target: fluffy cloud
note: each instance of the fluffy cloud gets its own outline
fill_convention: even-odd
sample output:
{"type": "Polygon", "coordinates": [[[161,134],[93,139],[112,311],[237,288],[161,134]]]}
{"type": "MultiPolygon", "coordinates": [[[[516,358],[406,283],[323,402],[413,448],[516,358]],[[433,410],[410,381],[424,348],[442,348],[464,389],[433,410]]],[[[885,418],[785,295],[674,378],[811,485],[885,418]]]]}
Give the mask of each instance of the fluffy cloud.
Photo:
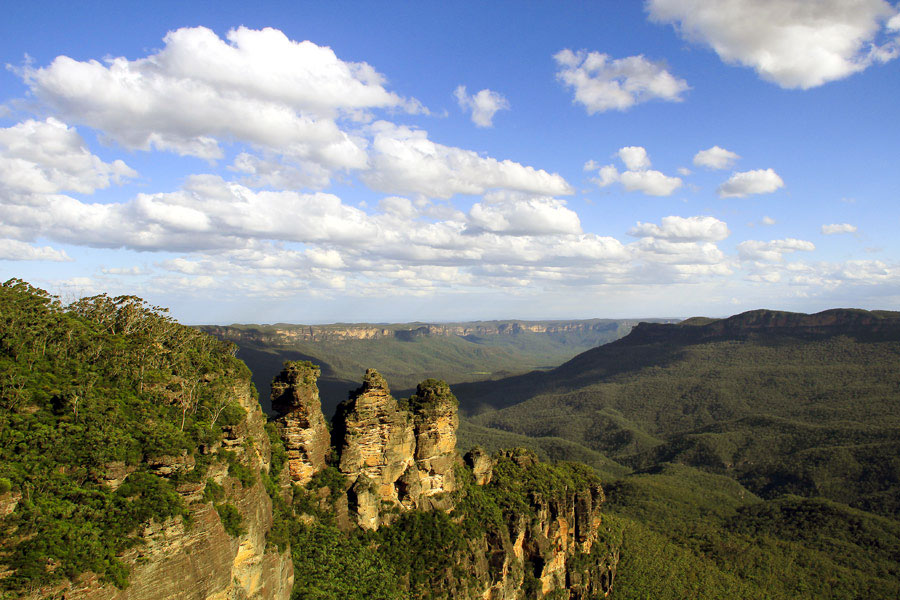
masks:
{"type": "Polygon", "coordinates": [[[816,249],[812,242],[790,238],[778,240],[772,240],[768,242],[753,240],[748,240],[740,243],[737,247],[740,259],[747,261],[759,261],[778,262],[783,260],[783,255],[797,251],[812,251],[816,249]]]}
{"type": "Polygon", "coordinates": [[[879,42],[886,35],[897,31],[897,9],[883,0],[716,0],[647,0],[646,5],[651,19],[657,22],[674,24],[686,39],[710,45],[722,60],[754,68],[762,78],[786,88],[812,88],[863,70],[876,62],[885,62],[898,56],[898,39],[879,42]]]}
{"type": "Polygon", "coordinates": [[[725,182],[718,187],[717,193],[720,198],[736,197],[744,197],[748,195],[770,193],[784,186],[783,179],[772,169],[763,169],[735,173],[725,182]]]}
{"type": "Polygon", "coordinates": [[[62,250],[57,250],[48,246],[40,247],[36,247],[21,241],[8,239],[0,239],[0,260],[19,261],[45,261],[64,262],[73,260],[62,250]]]}
{"type": "Polygon", "coordinates": [[[493,118],[497,111],[509,109],[509,104],[505,97],[498,93],[488,89],[483,89],[477,93],[471,96],[466,93],[466,87],[460,84],[453,93],[463,111],[470,111],[472,121],[479,127],[491,127],[493,118]]]}
{"type": "Polygon", "coordinates": [[[224,40],[205,27],[178,29],[165,36],[163,50],[133,61],[122,58],[108,59],[105,64],[93,60],[84,62],[61,55],[45,68],[24,68],[24,77],[33,92],[66,119],[89,125],[128,148],[148,150],[154,148],[213,160],[223,156],[220,141],[243,141],[328,168],[363,168],[366,164],[365,141],[341,130],[336,118],[365,118],[366,109],[399,108],[414,112],[421,109],[417,102],[400,97],[384,88],[384,78],[368,64],[341,61],[329,47],[291,40],[276,29],[251,30],[243,27],[230,31],[224,40]]]}
{"type": "Polygon", "coordinates": [[[712,169],[723,169],[730,168],[740,156],[735,153],[718,146],[714,146],[706,150],[699,151],[693,158],[693,164],[697,166],[701,166],[712,169]]]}
{"type": "Polygon", "coordinates": [[[711,216],[700,216],[688,217],[668,216],[661,219],[661,225],[639,222],[635,227],[628,231],[629,235],[636,237],[646,237],[674,241],[690,242],[707,241],[721,241],[730,235],[727,224],[711,216]]]}
{"type": "Polygon", "coordinates": [[[387,193],[406,194],[421,194],[428,197],[447,199],[456,194],[482,194],[489,190],[504,189],[540,195],[568,195],[574,191],[562,176],[511,161],[479,156],[476,152],[439,144],[428,139],[427,132],[380,121],[373,124],[374,139],[372,146],[371,169],[361,175],[365,183],[374,189],[387,193]]]}
{"type": "Polygon", "coordinates": [[[567,208],[564,201],[549,197],[529,197],[525,195],[505,192],[487,194],[483,201],[474,205],[469,214],[468,225],[471,230],[517,235],[582,234],[579,217],[575,212],[567,208]]]}
{"type": "Polygon", "coordinates": [[[637,146],[629,146],[618,149],[617,155],[625,165],[628,170],[635,171],[649,168],[651,164],[650,160],[645,148],[637,146]]]}
{"type": "Polygon", "coordinates": [[[119,183],[128,178],[134,177],[138,174],[121,160],[106,163],[88,151],[83,140],[76,130],[53,118],[49,118],[45,121],[28,120],[8,128],[0,128],[0,188],[6,188],[9,192],[23,194],[42,194],[69,191],[81,193],[90,193],[109,186],[111,182],[119,183]]]}
{"type": "Polygon", "coordinates": [[[626,171],[620,174],[619,179],[626,191],[639,191],[645,194],[655,196],[668,196],[683,185],[680,178],[667,176],[660,172],[655,170],[644,170],[642,171],[626,171]]]}
{"type": "Polygon", "coordinates": [[[216,176],[196,176],[189,179],[184,190],[172,193],[140,194],[128,203],[88,204],[64,195],[47,195],[39,205],[0,205],[0,221],[17,231],[21,239],[32,239],[42,236],[64,242],[97,247],[155,250],[206,250],[245,246],[246,240],[257,238],[302,242],[331,241],[351,244],[359,238],[377,234],[376,227],[362,211],[345,205],[336,196],[321,193],[303,194],[292,192],[256,192],[241,185],[225,182],[216,176]]]}
{"type": "MultiPolygon", "coordinates": [[[[628,170],[620,173],[614,165],[607,165],[598,169],[599,177],[591,179],[601,188],[619,181],[627,191],[638,191],[648,195],[659,196],[669,196],[684,184],[680,178],[667,176],[658,171],[649,169],[651,163],[645,148],[636,146],[621,147],[617,154],[628,170]]],[[[589,161],[590,165],[596,167],[597,162],[589,161]]]]}
{"type": "Polygon", "coordinates": [[[609,55],[596,52],[574,51],[564,49],[553,56],[558,66],[557,79],[575,91],[575,102],[584,105],[589,115],[610,110],[624,110],[636,104],[655,99],[670,101],[681,101],[681,95],[689,88],[685,80],[677,78],[668,72],[662,64],[649,61],[642,55],[632,56],[621,59],[612,59],[609,55]]]}
{"type": "Polygon", "coordinates": [[[847,233],[854,233],[857,231],[857,227],[851,224],[845,223],[839,224],[830,224],[822,225],[821,232],[826,235],[842,234],[847,233]]]}

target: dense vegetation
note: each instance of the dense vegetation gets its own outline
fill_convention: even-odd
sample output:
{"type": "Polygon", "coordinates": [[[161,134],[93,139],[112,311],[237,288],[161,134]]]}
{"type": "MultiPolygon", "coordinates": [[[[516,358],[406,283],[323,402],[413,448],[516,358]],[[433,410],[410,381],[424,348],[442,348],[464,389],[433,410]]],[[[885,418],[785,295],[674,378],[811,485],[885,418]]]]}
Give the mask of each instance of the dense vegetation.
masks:
{"type": "MultiPolygon", "coordinates": [[[[269,538],[272,543],[274,532],[282,531],[292,548],[295,579],[292,600],[323,600],[337,598],[349,600],[409,600],[454,598],[457,591],[478,589],[473,564],[482,557],[484,538],[505,539],[509,545],[510,528],[520,517],[534,515],[533,498],[537,495],[545,498],[562,497],[573,491],[599,485],[599,479],[590,467],[574,463],[541,464],[531,451],[519,449],[496,454],[492,481],[486,485],[476,485],[471,470],[463,465],[457,468],[458,491],[453,492],[455,508],[448,514],[441,511],[414,511],[398,513],[391,524],[375,531],[353,528],[349,532],[338,527],[337,520],[341,495],[348,483],[334,467],[329,466],[304,487],[294,486],[292,505],[284,503],[277,488],[270,487],[276,506],[276,524],[269,538]]],[[[276,476],[282,464],[273,460],[271,473],[276,476]]],[[[597,553],[608,551],[608,546],[597,546],[597,553]]],[[[273,438],[273,449],[281,443],[273,438]]]]}
{"type": "MultiPolygon", "coordinates": [[[[609,500],[607,523],[622,542],[622,555],[614,598],[894,598],[900,595],[900,376],[900,330],[895,313],[875,313],[873,328],[854,325],[798,333],[774,328],[758,331],[735,328],[713,335],[701,329],[715,320],[691,320],[689,334],[678,327],[651,332],[658,335],[628,338],[583,354],[551,372],[454,388],[462,406],[476,413],[461,427],[461,437],[489,443],[513,438],[557,458],[584,457],[602,473],[609,500]]],[[[851,322],[865,311],[847,311],[851,322]]]]}
{"type": "MultiPolygon", "coordinates": [[[[245,365],[233,357],[233,347],[197,330],[177,324],[160,309],[132,296],[95,296],[64,305],[54,297],[15,278],[0,285],[0,504],[10,513],[0,519],[0,596],[16,597],[23,591],[90,570],[121,587],[127,585],[128,571],[119,557],[139,540],[139,527],[150,520],[181,516],[190,527],[189,509],[175,489],[182,481],[204,482],[206,468],[214,461],[228,459],[208,452],[222,435],[222,429],[243,420],[245,411],[233,399],[234,380],[250,376],[245,365]],[[193,468],[158,470],[153,466],[165,455],[193,468]]],[[[233,534],[241,531],[240,514],[210,487],[210,495],[233,534]]]]}

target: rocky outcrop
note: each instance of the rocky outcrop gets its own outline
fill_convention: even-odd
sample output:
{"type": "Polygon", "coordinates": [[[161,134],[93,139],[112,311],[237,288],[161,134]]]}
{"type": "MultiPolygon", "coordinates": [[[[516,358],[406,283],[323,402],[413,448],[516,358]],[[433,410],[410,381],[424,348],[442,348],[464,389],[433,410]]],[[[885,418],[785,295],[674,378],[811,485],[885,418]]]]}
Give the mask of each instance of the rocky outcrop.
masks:
{"type": "MultiPolygon", "coordinates": [[[[267,536],[273,524],[272,502],[258,476],[251,485],[244,485],[235,477],[229,475],[229,466],[224,462],[216,462],[210,466],[203,483],[184,482],[177,487],[190,511],[189,525],[179,517],[160,522],[148,521],[141,533],[140,543],[121,558],[131,571],[126,589],[119,589],[90,574],[54,587],[41,589],[27,598],[61,598],[67,600],[288,600],[293,584],[293,571],[290,554],[267,547],[267,536]],[[220,486],[225,500],[241,514],[242,533],[234,535],[228,533],[213,502],[204,501],[204,492],[209,480],[220,486]]],[[[249,379],[234,385],[232,393],[248,414],[241,423],[227,428],[221,446],[234,454],[233,460],[253,473],[269,469],[270,451],[268,438],[264,428],[266,420],[257,400],[251,396],[249,379]]],[[[177,471],[189,472],[194,466],[194,461],[183,456],[161,456],[151,459],[150,467],[158,473],[171,475],[177,471]]],[[[121,464],[111,464],[106,482],[116,488],[129,473],[121,464]]]]}
{"type": "Polygon", "coordinates": [[[272,406],[281,416],[275,421],[285,447],[291,482],[304,486],[315,473],[325,467],[325,461],[330,452],[330,436],[322,411],[316,382],[320,374],[319,367],[306,361],[289,361],[284,363],[284,370],[273,380],[271,394],[272,406]]]}
{"type": "Polygon", "coordinates": [[[339,454],[338,469],[349,481],[348,504],[350,512],[360,526],[374,530],[391,519],[395,508],[418,509],[449,508],[448,500],[444,495],[456,489],[453,470],[457,459],[455,448],[458,417],[456,400],[445,383],[430,379],[419,385],[416,395],[402,405],[391,396],[387,383],[378,372],[370,368],[365,375],[363,385],[338,407],[334,422],[335,446],[339,454]]]}
{"type": "Polygon", "coordinates": [[[481,585],[476,594],[460,593],[452,597],[503,600],[554,597],[576,599],[603,598],[611,592],[619,557],[618,550],[603,536],[600,508],[604,500],[602,488],[596,483],[572,481],[564,485],[528,485],[528,481],[540,481],[547,471],[547,465],[541,465],[533,453],[522,448],[487,457],[481,450],[466,455],[466,464],[482,464],[485,459],[504,474],[501,480],[477,485],[487,488],[488,493],[498,490],[506,496],[510,488],[526,501],[516,515],[506,514],[507,521],[500,527],[488,525],[483,536],[470,543],[470,554],[465,560],[481,585]]]}
{"type": "Polygon", "coordinates": [[[602,532],[600,508],[605,496],[593,472],[585,466],[542,466],[532,452],[521,449],[501,452],[493,456],[476,447],[461,460],[456,450],[456,433],[459,423],[457,401],[446,382],[430,379],[419,384],[415,395],[401,402],[392,397],[386,380],[372,368],[365,373],[363,384],[339,407],[334,421],[333,440],[337,454],[335,466],[346,482],[331,505],[338,523],[345,529],[360,527],[371,530],[391,526],[405,511],[444,510],[466,533],[464,548],[455,550],[450,561],[461,569],[448,571],[435,589],[449,598],[468,600],[510,600],[545,597],[583,599],[605,597],[611,590],[619,554],[602,532]]]}

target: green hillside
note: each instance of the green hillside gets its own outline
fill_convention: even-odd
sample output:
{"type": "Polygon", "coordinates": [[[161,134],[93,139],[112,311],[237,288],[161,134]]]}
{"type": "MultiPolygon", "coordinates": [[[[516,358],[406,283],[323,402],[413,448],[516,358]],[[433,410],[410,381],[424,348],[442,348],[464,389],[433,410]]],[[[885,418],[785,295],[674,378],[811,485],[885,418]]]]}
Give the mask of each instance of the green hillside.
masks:
{"type": "Polygon", "coordinates": [[[898,598],[900,576],[900,313],[838,310],[812,315],[755,311],[727,319],[692,319],[677,325],[640,325],[626,338],[586,352],[553,370],[454,388],[469,419],[466,427],[482,440],[515,438],[537,449],[556,439],[554,458],[582,455],[603,474],[613,515],[607,524],[623,538],[622,560],[614,598],[898,598]],[[622,476],[610,463],[632,471],[622,476]]]}
{"type": "Polygon", "coordinates": [[[439,377],[454,385],[458,383],[501,378],[534,370],[546,370],[557,366],[582,352],[626,335],[637,321],[592,319],[580,321],[500,322],[449,323],[437,325],[420,324],[346,324],[315,326],[287,325],[244,325],[225,327],[208,326],[203,329],[239,346],[238,357],[245,361],[251,370],[265,408],[269,384],[285,360],[309,360],[321,366],[322,376],[319,381],[325,415],[330,418],[335,408],[357,385],[357,381],[365,369],[374,365],[390,380],[393,387],[404,393],[412,390],[418,382],[427,377],[439,377]],[[372,335],[374,331],[378,338],[354,339],[349,335],[372,335]],[[303,339],[310,331],[314,329],[316,339],[303,339]],[[546,332],[531,332],[528,327],[550,330],[546,332]],[[463,335],[452,331],[470,332],[463,335]]]}

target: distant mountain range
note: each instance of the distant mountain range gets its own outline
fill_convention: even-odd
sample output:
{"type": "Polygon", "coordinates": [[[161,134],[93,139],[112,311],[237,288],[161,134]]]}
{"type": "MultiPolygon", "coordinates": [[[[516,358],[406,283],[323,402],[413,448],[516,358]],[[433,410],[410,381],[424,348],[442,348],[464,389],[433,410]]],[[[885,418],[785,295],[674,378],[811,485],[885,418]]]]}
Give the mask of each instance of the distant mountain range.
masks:
{"type": "MultiPolygon", "coordinates": [[[[590,319],[533,321],[514,320],[443,323],[294,325],[288,324],[260,325],[202,326],[202,330],[239,345],[238,356],[250,366],[265,409],[268,410],[269,383],[280,370],[284,360],[309,360],[321,366],[322,376],[319,381],[325,414],[330,418],[336,406],[358,385],[357,381],[367,368],[375,365],[397,391],[408,392],[425,377],[440,377],[451,384],[481,380],[552,368],[586,350],[622,337],[641,321],[636,319],[590,319]]],[[[654,322],[675,322],[675,319],[649,319],[654,322]]]]}

